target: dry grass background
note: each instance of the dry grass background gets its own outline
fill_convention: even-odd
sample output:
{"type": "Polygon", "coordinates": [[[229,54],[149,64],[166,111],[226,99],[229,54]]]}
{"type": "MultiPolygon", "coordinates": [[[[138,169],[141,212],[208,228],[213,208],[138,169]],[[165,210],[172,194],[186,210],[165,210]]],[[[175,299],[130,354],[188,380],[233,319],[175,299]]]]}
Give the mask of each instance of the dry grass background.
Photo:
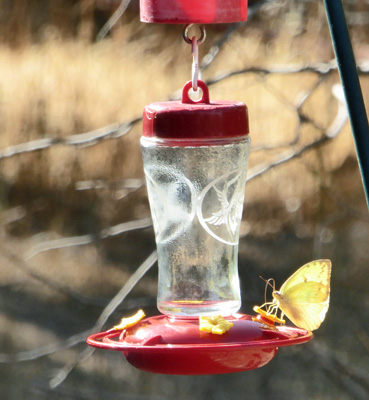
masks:
{"type": "MultiPolygon", "coordinates": [[[[167,399],[244,398],[245,383],[252,398],[289,398],[290,391],[301,399],[365,399],[369,391],[361,376],[369,368],[367,311],[369,303],[364,269],[368,262],[368,218],[349,125],[347,121],[336,137],[248,182],[240,248],[240,271],[245,312],[251,312],[252,305],[262,301],[263,286],[257,275],[276,277],[279,284],[301,264],[317,257],[333,259],[332,306],[326,322],[316,335],[315,343],[281,351],[276,360],[259,371],[216,377],[170,377],[151,375],[134,370],[119,355],[100,352],[77,366],[65,382],[52,391],[47,384],[69,363],[81,356],[82,345],[41,357],[39,347],[57,342],[92,327],[103,308],[155,247],[151,227],[101,239],[101,231],[117,224],[149,217],[149,211],[145,191],[140,182],[143,176],[139,145],[140,123],[135,124],[127,135],[102,141],[87,147],[58,144],[41,150],[0,158],[0,332],[0,386],[3,399],[78,398],[167,399]],[[57,239],[72,238],[68,243],[76,245],[76,236],[89,235],[88,244],[36,252],[46,243],[52,247],[57,239]]],[[[175,96],[190,76],[191,59],[190,48],[181,39],[182,27],[139,24],[136,7],[131,7],[108,39],[99,42],[89,41],[98,30],[80,19],[83,1],[30,2],[2,0],[0,18],[3,23],[0,32],[0,154],[16,145],[44,138],[63,138],[136,119],[146,104],[175,96]]],[[[338,102],[331,89],[340,81],[337,72],[333,70],[325,75],[310,71],[288,74],[241,73],[210,85],[210,98],[243,101],[248,105],[253,149],[250,159],[250,172],[277,160],[286,152],[296,152],[323,136],[336,117],[338,102]],[[306,94],[308,98],[299,109],[298,104],[306,94]]],[[[203,73],[203,79],[210,82],[223,74],[252,67],[268,69],[276,66],[313,65],[330,62],[334,57],[321,3],[315,2],[276,1],[265,5],[249,22],[239,27],[222,48],[215,60],[203,73]]],[[[155,313],[156,270],[139,282],[133,293],[110,321],[113,325],[122,314],[146,305],[148,312],[155,313]]],[[[360,59],[369,60],[367,25],[350,25],[356,54],[360,59]]],[[[210,26],[206,43],[200,47],[200,55],[205,55],[228,27],[210,26]]],[[[349,3],[349,16],[353,21],[357,11],[369,15],[367,4],[363,1],[349,3]]],[[[368,102],[368,78],[362,76],[363,94],[368,102]]]]}

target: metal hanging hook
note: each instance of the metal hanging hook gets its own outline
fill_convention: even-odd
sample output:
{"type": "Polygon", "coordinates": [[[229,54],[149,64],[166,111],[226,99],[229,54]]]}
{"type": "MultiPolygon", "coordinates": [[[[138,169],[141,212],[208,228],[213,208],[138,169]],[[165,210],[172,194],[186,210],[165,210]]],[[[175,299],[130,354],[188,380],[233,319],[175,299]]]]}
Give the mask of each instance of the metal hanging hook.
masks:
{"type": "Polygon", "coordinates": [[[189,24],[185,26],[183,33],[183,37],[186,42],[187,43],[191,44],[191,50],[193,58],[192,67],[192,88],[195,93],[198,89],[199,69],[199,65],[198,46],[203,43],[206,38],[206,32],[204,26],[200,26],[201,34],[200,38],[198,39],[194,35],[191,40],[188,35],[189,31],[193,24],[189,24]]]}
{"type": "MultiPolygon", "coordinates": [[[[192,44],[192,39],[190,39],[188,35],[189,31],[194,24],[186,24],[183,31],[183,37],[187,44],[192,44]]],[[[200,28],[201,35],[199,39],[197,39],[197,44],[200,45],[205,41],[206,37],[206,31],[204,26],[202,25],[198,28],[200,28]]]]}
{"type": "Polygon", "coordinates": [[[193,58],[192,67],[192,89],[196,92],[198,89],[199,68],[198,57],[198,45],[195,35],[192,39],[192,54],[193,58]]]}

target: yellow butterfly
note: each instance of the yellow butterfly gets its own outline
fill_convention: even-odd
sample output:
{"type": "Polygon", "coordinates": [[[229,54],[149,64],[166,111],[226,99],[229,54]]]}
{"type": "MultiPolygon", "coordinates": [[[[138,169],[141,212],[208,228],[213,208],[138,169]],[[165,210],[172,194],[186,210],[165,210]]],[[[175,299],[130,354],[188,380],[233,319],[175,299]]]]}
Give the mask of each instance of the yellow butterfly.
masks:
{"type": "Polygon", "coordinates": [[[324,319],[329,307],[330,292],[331,260],[323,259],[310,262],[298,269],[292,276],[288,278],[279,291],[275,290],[273,285],[273,302],[265,303],[262,307],[267,307],[267,314],[276,315],[279,307],[282,311],[281,320],[284,314],[298,327],[311,331],[316,330],[320,326],[324,319]]]}

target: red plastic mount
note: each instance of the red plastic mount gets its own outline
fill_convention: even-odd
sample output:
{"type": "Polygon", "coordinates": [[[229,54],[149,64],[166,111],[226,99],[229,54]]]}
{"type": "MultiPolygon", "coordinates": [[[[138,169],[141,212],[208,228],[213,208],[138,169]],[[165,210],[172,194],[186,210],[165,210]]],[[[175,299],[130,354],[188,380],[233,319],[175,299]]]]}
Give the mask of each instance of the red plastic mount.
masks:
{"type": "Polygon", "coordinates": [[[198,86],[202,91],[202,96],[200,100],[196,101],[191,99],[190,95],[189,97],[189,92],[192,88],[192,81],[188,81],[184,86],[182,92],[182,103],[185,104],[210,104],[210,100],[209,91],[207,85],[202,81],[198,81],[198,86]]]}
{"type": "Polygon", "coordinates": [[[140,0],[140,14],[142,22],[157,23],[182,24],[198,23],[199,24],[226,23],[245,21],[247,18],[247,8],[248,4],[247,0],[140,0]]]}
{"type": "Polygon", "coordinates": [[[199,80],[198,85],[203,92],[202,97],[199,101],[193,101],[188,94],[192,86],[191,80],[185,84],[182,94],[182,101],[174,101],[154,103],[147,105],[144,110],[143,117],[143,136],[153,138],[164,139],[185,140],[202,139],[206,140],[230,138],[239,138],[249,134],[249,129],[247,109],[246,105],[240,102],[224,101],[210,101],[208,89],[205,83],[199,80]]]}
{"type": "Polygon", "coordinates": [[[146,371],[165,374],[195,375],[229,373],[250,370],[263,366],[273,359],[280,347],[290,346],[306,342],[314,338],[312,333],[302,329],[290,327],[279,327],[275,329],[267,329],[265,325],[251,320],[251,316],[240,314],[226,318],[233,323],[233,327],[223,335],[216,335],[200,331],[198,318],[177,319],[161,315],[144,319],[134,326],[122,331],[112,330],[91,335],[87,340],[88,345],[103,349],[121,351],[129,363],[138,368],[146,371]]]}

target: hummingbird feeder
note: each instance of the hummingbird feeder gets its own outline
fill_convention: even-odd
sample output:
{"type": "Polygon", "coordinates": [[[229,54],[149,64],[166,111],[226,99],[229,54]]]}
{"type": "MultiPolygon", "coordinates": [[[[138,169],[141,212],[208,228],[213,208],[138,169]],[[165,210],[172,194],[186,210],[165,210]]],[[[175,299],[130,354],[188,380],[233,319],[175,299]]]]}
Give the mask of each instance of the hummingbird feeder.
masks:
{"type": "MultiPolygon", "coordinates": [[[[250,141],[247,106],[240,102],[211,100],[207,85],[198,78],[198,46],[205,37],[204,27],[200,39],[188,39],[188,25],[184,32],[185,41],[192,44],[193,63],[192,80],[183,85],[182,100],[154,103],[146,106],[143,115],[143,133],[141,147],[158,253],[159,276],[157,306],[162,315],[143,319],[135,324],[91,335],[87,340],[90,345],[99,348],[121,351],[132,365],[146,371],[167,374],[198,375],[245,371],[263,366],[275,356],[279,347],[289,346],[312,340],[312,332],[298,328],[278,326],[263,316],[254,317],[238,313],[241,303],[237,261],[239,234],[244,198],[250,141]],[[191,91],[200,93],[200,100],[192,100],[191,91]]],[[[199,24],[243,21],[247,18],[247,0],[175,0],[140,0],[141,20],[145,22],[199,24]]]]}

